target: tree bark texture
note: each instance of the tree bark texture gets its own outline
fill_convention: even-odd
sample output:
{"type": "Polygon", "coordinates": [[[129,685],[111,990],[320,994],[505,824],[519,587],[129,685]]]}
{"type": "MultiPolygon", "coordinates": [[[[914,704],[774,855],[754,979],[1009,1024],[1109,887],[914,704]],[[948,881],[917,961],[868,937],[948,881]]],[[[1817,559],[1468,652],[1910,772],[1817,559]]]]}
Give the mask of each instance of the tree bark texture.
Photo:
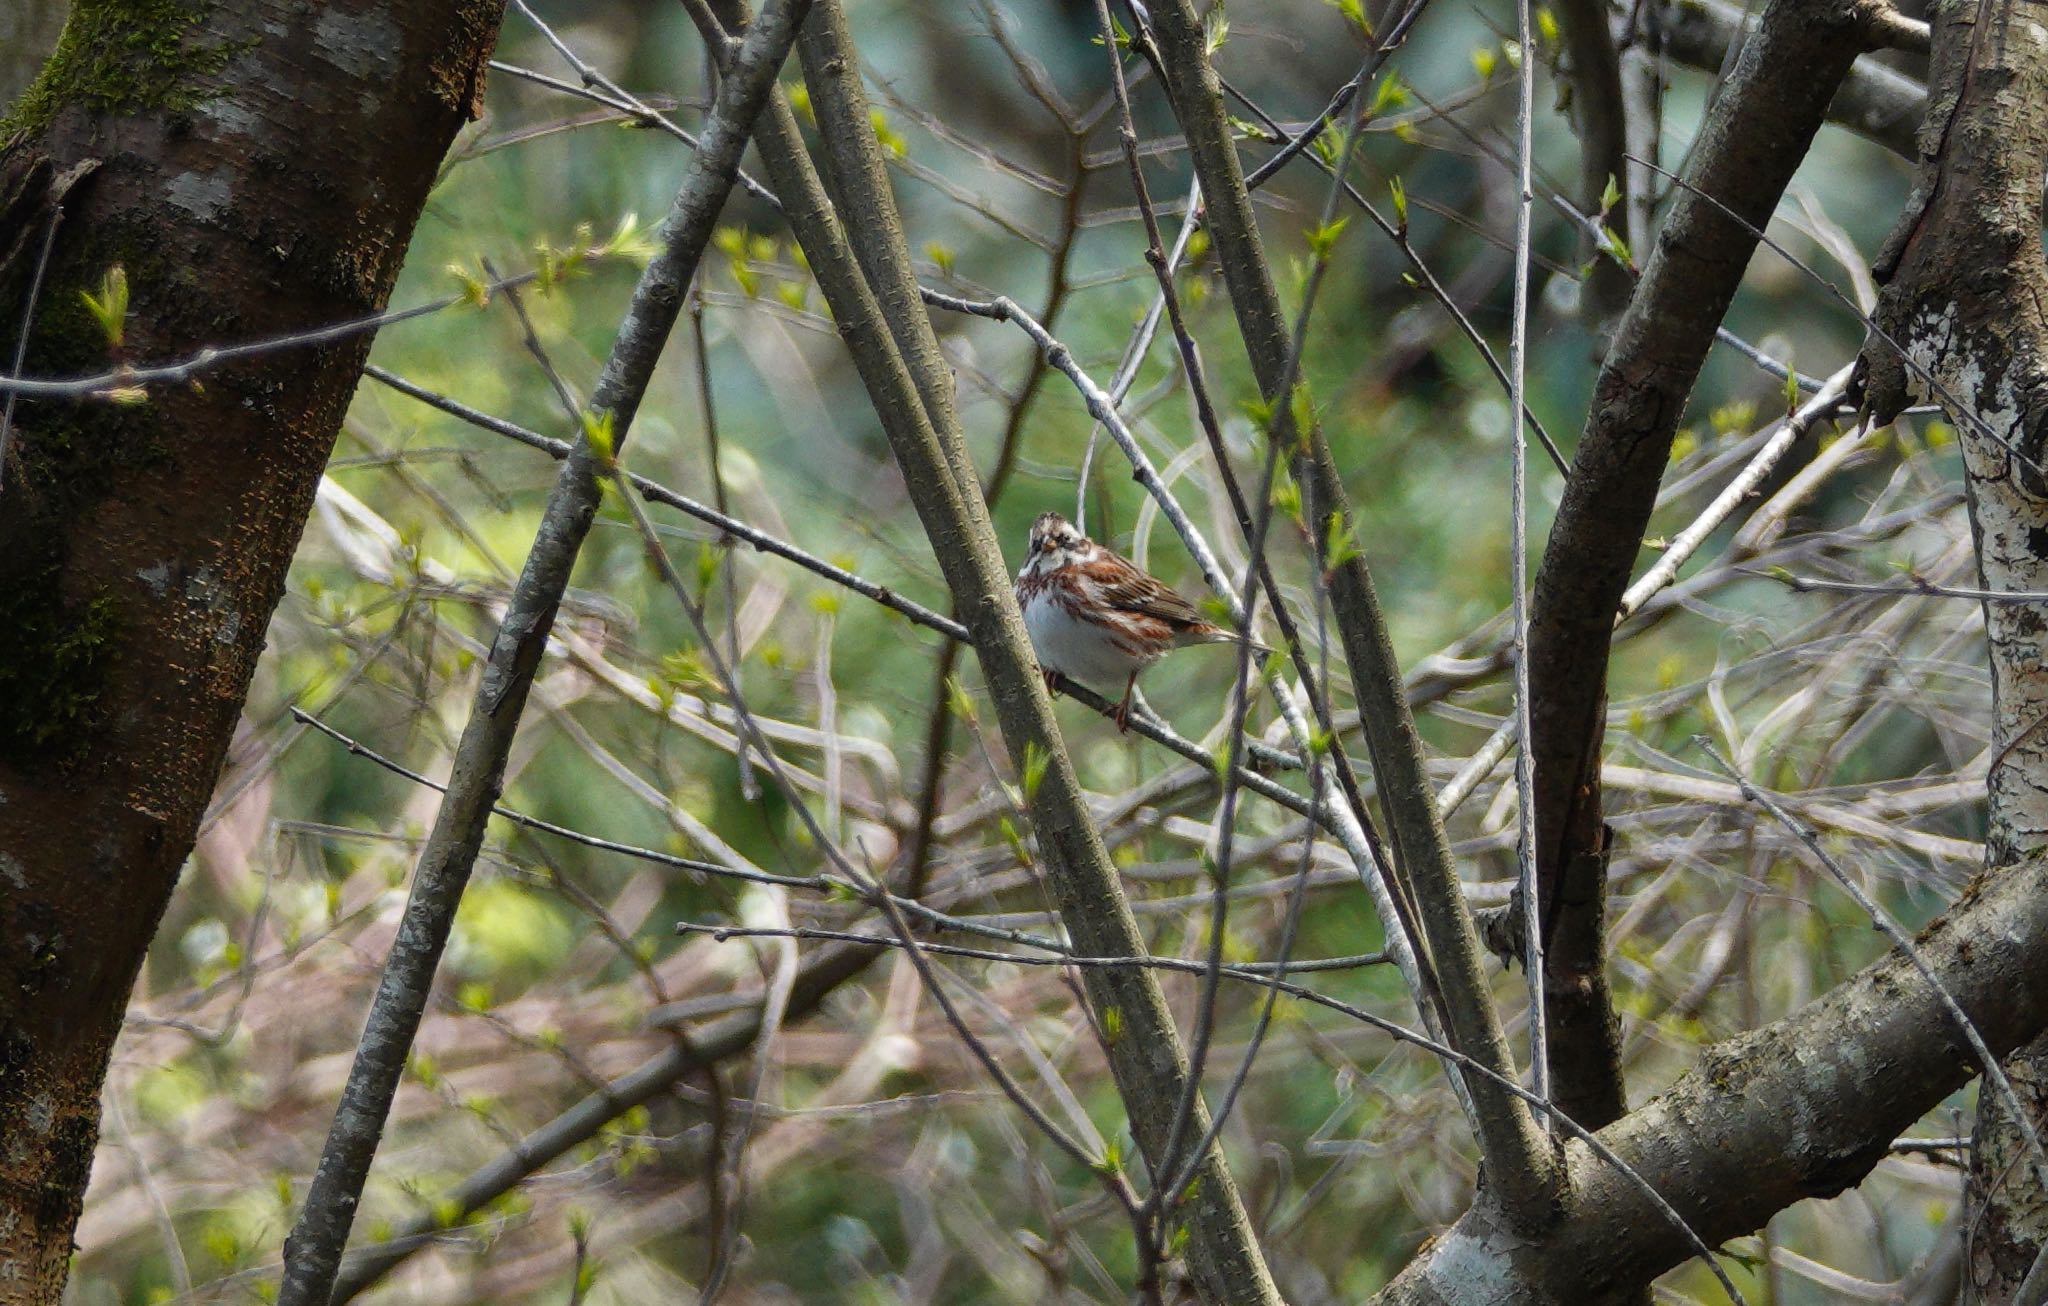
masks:
{"type": "MultiPolygon", "coordinates": [[[[1827,112],[1828,120],[1904,157],[1915,157],[1915,132],[1923,117],[1927,99],[1926,88],[1905,73],[1870,58],[1858,58],[1841,84],[1827,112]]],[[[1682,0],[1664,7],[1659,18],[1666,50],[1674,60],[1714,74],[1725,66],[1731,46],[1753,35],[1744,6],[1727,0],[1682,0]]]]}
{"type": "MultiPolygon", "coordinates": [[[[1832,1196],[1857,1183],[1886,1155],[1891,1140],[1977,1071],[1971,1051],[1938,997],[1906,958],[1894,952],[1790,1017],[1708,1049],[1697,1066],[1671,1088],[1597,1136],[1669,1202],[1710,1245],[1759,1228],[1775,1213],[1804,1198],[1832,1196]]],[[[1690,1254],[1690,1247],[1623,1173],[1574,1140],[1565,1146],[1569,1176],[1564,1216],[1551,1229],[1534,1236],[1510,1228],[1484,1192],[1453,1229],[1432,1243],[1379,1298],[1380,1305],[1590,1306],[1627,1299],[1690,1254]]],[[[2048,863],[2038,859],[1978,879],[1957,906],[1917,940],[1923,955],[1996,1054],[2038,1035],[2048,1017],[2048,863]]]]}
{"type": "MultiPolygon", "coordinates": [[[[1977,1122],[1971,1140],[1969,1177],[1973,1220],[1969,1226],[1963,1274],[1974,1295],[1967,1300],[1993,1306],[2020,1302],[2019,1289],[2048,1239],[2048,1196],[2038,1184],[2022,1133],[1997,1093],[1980,1093],[1977,1122]]],[[[2048,1036],[2013,1053],[2002,1063],[2020,1106],[2038,1126],[2048,1115],[2048,1036]]]]}
{"type": "MultiPolygon", "coordinates": [[[[57,1300],[97,1137],[100,1086],[130,990],[213,786],[318,481],[369,346],[369,335],[324,347],[281,350],[131,403],[22,401],[0,482],[0,872],[0,1304],[57,1300]]],[[[458,128],[476,114],[502,0],[315,4],[302,0],[81,0],[47,69],[0,127],[0,335],[7,362],[41,272],[24,373],[43,377],[99,374],[118,364],[183,358],[206,346],[270,337],[374,314],[384,306],[439,162],[458,128]],[[118,345],[84,305],[118,264],[131,296],[118,345]]]]}
{"type": "MultiPolygon", "coordinates": [[[[1886,417],[1917,397],[1940,403],[1958,429],[1982,589],[1989,591],[2033,590],[2048,583],[2048,271],[2042,248],[2042,174],[2048,159],[2048,28],[2036,7],[2015,0],[1962,4],[1947,0],[1934,8],[1928,111],[1919,136],[1920,174],[1914,196],[1875,265],[1883,290],[1865,355],[1868,403],[1886,417]]],[[[1993,708],[1987,847],[1988,875],[2041,855],[2048,840],[2048,616],[2034,604],[1986,603],[1983,610],[1991,661],[1993,708]]],[[[2048,1233],[2048,1216],[2014,1123],[1988,1093],[1983,1096],[1972,1166],[1984,1215],[1969,1244],[1968,1277],[1986,1303],[2013,1302],[2048,1233]]],[[[2039,1043],[2006,1063],[2023,1108],[2042,1123],[2048,1053],[2039,1043]]]]}
{"type": "Polygon", "coordinates": [[[1530,637],[1531,733],[1539,883],[1553,1039],[1553,1095],[1565,1113],[1593,1127],[1617,1119],[1626,1106],[1604,970],[1604,932],[1600,919],[1607,849],[1599,776],[1611,636],[1684,407],[1763,228],[1825,117],[1831,98],[1867,42],[1871,0],[1772,0],[1704,124],[1685,178],[1597,380],[1593,403],[1534,586],[1530,637]]]}

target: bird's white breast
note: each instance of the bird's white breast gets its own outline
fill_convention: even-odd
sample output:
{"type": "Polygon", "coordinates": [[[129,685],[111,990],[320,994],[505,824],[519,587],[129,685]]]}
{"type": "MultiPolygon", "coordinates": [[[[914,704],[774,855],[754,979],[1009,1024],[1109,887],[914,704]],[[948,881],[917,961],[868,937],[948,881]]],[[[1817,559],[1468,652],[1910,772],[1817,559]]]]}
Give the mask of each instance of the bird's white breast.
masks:
{"type": "Polygon", "coordinates": [[[1104,691],[1120,691],[1126,678],[1150,664],[1155,658],[1133,657],[1121,649],[1102,626],[1074,617],[1066,606],[1047,593],[1033,594],[1022,608],[1025,625],[1042,667],[1104,691]]]}

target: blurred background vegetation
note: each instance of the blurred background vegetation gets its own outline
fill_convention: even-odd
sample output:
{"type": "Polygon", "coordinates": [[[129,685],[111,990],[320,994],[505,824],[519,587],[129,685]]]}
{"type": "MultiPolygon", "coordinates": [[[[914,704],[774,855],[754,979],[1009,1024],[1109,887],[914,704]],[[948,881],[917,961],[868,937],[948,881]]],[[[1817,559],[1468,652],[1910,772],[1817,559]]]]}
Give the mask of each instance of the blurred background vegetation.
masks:
{"type": "MultiPolygon", "coordinates": [[[[67,1301],[261,1300],[328,1120],[436,795],[295,721],[294,705],[419,773],[444,775],[484,645],[555,473],[551,460],[365,379],[338,444],[216,804],[143,977],[107,1089],[107,1123],[67,1301]]],[[[1863,582],[1972,578],[1952,445],[1938,423],[1913,416],[1824,457],[1761,553],[1723,533],[1621,645],[1612,693],[1613,965],[1634,1102],[1671,1080],[1706,1043],[1789,1012],[1880,952],[1882,942],[1785,833],[1742,805],[1693,740],[1702,733],[1794,804],[1910,924],[1930,918],[1976,865],[1987,697],[1976,607],[1927,596],[1795,592],[1773,568],[1863,582]]],[[[441,1207],[448,1186],[696,1020],[730,1009],[809,943],[676,937],[676,922],[849,925],[848,904],[706,879],[500,822],[494,827],[357,1230],[360,1241],[424,1218],[449,1227],[380,1289],[382,1301],[653,1301],[695,1290],[710,1246],[705,1092],[688,1080],[474,1217],[441,1207]]],[[[753,1102],[730,1302],[1118,1300],[1134,1269],[1125,1223],[996,1093],[893,957],[724,1070],[730,1096],[753,1102]]],[[[925,283],[1030,307],[1106,384],[1155,291],[1107,96],[1108,58],[1089,3],[866,1],[851,13],[925,283]]],[[[1384,236],[1356,219],[1342,232],[1305,361],[1446,780],[1507,710],[1497,652],[1508,591],[1508,405],[1501,386],[1384,236]]],[[[1052,929],[967,657],[942,689],[939,636],[678,513],[658,512],[661,532],[739,644],[749,705],[777,723],[829,829],[879,866],[898,856],[914,825],[934,712],[952,712],[930,894],[952,911],[1010,927],[1052,929]]],[[[632,433],[629,467],[935,608],[947,598],[865,395],[772,208],[736,194],[702,281],[702,347],[679,331],[632,433]],[[719,434],[714,478],[702,378],[719,434]]],[[[799,824],[733,753],[700,651],[615,505],[583,553],[569,614],[512,761],[506,804],[611,841],[804,876],[822,869],[799,824]]],[[[1334,1012],[1285,1002],[1224,1140],[1290,1302],[1358,1301],[1464,1208],[1474,1179],[1471,1146],[1433,1062],[1334,1012]]],[[[488,274],[573,263],[525,298],[548,355],[580,395],[592,384],[638,269],[612,233],[662,214],[688,160],[674,138],[502,69],[428,205],[393,305],[432,301],[488,274]]],[[[1512,286],[1514,9],[1493,0],[1437,0],[1392,61],[1351,180],[1386,214],[1398,178],[1416,251],[1504,357],[1512,286]]],[[[1014,563],[1034,515],[1057,508],[1192,595],[1201,579],[1105,442],[1081,491],[1091,421],[1063,378],[1033,379],[1030,342],[1000,323],[943,318],[965,418],[1014,563]]],[[[1861,297],[1865,265],[1909,189],[1905,161],[1833,127],[1811,154],[1771,235],[1810,270],[1761,252],[1727,325],[1762,353],[1818,377],[1852,358],[1863,326],[1813,275],[1861,297]]],[[[1069,703],[1061,721],[1158,954],[1200,956],[1215,793],[1200,771],[1069,703]]],[[[1900,1152],[1854,1193],[1797,1208],[1734,1250],[1754,1301],[1841,1301],[1842,1281],[1894,1281],[1954,1218],[1961,1182],[1941,1149],[1900,1152]]],[[[386,329],[372,362],[418,385],[559,439],[573,436],[502,295],[386,329]]],[[[1127,1140],[1091,1031],[1057,970],[961,961],[974,1021],[1035,1092],[1127,1140]]],[[[1235,3],[1218,63],[1232,83],[1285,126],[1308,121],[1365,55],[1355,4],[1235,3]]],[[[581,58],[690,126],[702,115],[704,55],[679,5],[541,3],[537,9],[581,58]]],[[[1580,232],[1547,202],[1538,203],[1529,403],[1568,455],[1589,401],[1599,336],[1580,312],[1580,232]]],[[[1786,406],[1785,383],[1732,348],[1709,364],[1653,535],[1688,522],[1786,406]]],[[[1232,535],[1169,340],[1153,345],[1130,393],[1142,437],[1213,539],[1232,535]]],[[[1270,958],[1303,845],[1290,813],[1244,802],[1229,951],[1270,958]]],[[[1511,769],[1498,767],[1451,822],[1475,903],[1502,903],[1514,861],[1511,769]]],[[[1380,927],[1338,858],[1317,848],[1297,958],[1373,953],[1380,927]]],[[[1147,701],[1188,736],[1217,744],[1232,670],[1227,654],[1185,652],[1147,676],[1147,701]]],[[[1199,240],[1181,281],[1218,395],[1235,405],[1255,397],[1215,265],[1199,240]]],[[[1267,246],[1295,298],[1327,182],[1297,163],[1261,193],[1267,246]]],[[[1538,45],[1537,160],[1545,194],[1575,189],[1577,153],[1549,40],[1538,45]]],[[[1175,229],[1188,175],[1157,87],[1138,76],[1135,109],[1152,193],[1175,229]]],[[[10,95],[54,38],[56,5],[18,3],[0,18],[10,95]]],[[[1675,168],[1717,78],[1669,62],[1661,149],[1675,168]]],[[[1411,1025],[1415,1016],[1384,966],[1313,974],[1312,986],[1411,1025]]],[[[576,84],[576,73],[514,12],[498,58],[576,84]]],[[[1226,989],[1212,1083],[1236,1068],[1259,998],[1226,989]]],[[[1275,554],[1303,614],[1315,614],[1314,583],[1293,540],[1275,554]]],[[[1532,537],[1540,541],[1560,478],[1534,458],[1532,537]]],[[[1248,475],[1261,446],[1252,420],[1232,411],[1226,430],[1248,475]]],[[[1658,1288],[1672,1301],[1710,1293],[1696,1265],[1658,1288]]],[[[1169,995],[1191,1013],[1198,982],[1169,977],[1169,995]]],[[[1520,977],[1499,976],[1503,1011],[1520,1011],[1520,977]]]]}

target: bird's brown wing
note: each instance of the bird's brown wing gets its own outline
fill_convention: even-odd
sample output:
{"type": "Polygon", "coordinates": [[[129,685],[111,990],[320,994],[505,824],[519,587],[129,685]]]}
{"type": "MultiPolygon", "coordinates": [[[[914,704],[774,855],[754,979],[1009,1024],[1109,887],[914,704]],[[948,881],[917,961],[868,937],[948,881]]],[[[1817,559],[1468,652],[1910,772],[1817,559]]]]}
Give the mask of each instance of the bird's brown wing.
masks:
{"type": "Polygon", "coordinates": [[[1167,586],[1121,558],[1115,558],[1120,566],[1102,568],[1097,576],[1102,600],[1111,607],[1152,617],[1168,623],[1175,634],[1214,627],[1189,601],[1167,586]]]}

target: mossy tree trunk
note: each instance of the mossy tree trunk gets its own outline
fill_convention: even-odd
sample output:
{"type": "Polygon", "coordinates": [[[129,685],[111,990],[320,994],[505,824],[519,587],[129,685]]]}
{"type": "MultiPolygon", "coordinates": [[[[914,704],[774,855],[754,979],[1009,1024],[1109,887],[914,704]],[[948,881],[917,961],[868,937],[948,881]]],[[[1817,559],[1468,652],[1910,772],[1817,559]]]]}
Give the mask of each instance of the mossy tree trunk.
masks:
{"type": "MultiPolygon", "coordinates": [[[[279,350],[133,402],[22,400],[0,466],[0,1303],[56,1301],[97,1138],[100,1087],[131,986],[208,800],[321,472],[370,343],[366,335],[326,347],[279,350]]],[[[6,372],[37,281],[24,374],[41,377],[86,375],[370,315],[383,308],[440,160],[461,123],[475,115],[503,1],[78,0],[55,57],[0,126],[0,366],[6,372]],[[118,264],[130,296],[119,338],[85,306],[118,264]]]]}

